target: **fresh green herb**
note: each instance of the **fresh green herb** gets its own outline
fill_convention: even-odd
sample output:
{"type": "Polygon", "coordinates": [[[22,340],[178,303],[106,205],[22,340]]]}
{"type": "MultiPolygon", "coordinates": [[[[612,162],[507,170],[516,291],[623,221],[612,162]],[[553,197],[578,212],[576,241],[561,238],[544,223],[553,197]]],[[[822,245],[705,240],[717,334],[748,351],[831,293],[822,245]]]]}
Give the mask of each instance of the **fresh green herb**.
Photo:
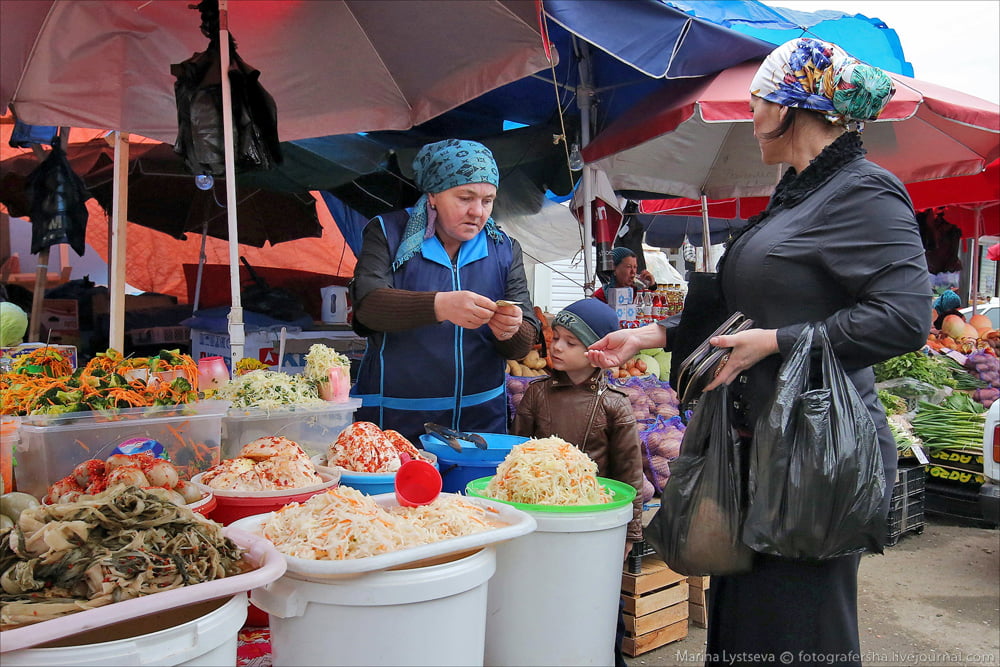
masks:
{"type": "Polygon", "coordinates": [[[936,387],[948,387],[955,388],[956,382],[950,370],[945,366],[937,362],[930,356],[920,351],[915,351],[889,359],[874,366],[876,382],[880,382],[896,378],[909,377],[932,385],[936,387]]]}

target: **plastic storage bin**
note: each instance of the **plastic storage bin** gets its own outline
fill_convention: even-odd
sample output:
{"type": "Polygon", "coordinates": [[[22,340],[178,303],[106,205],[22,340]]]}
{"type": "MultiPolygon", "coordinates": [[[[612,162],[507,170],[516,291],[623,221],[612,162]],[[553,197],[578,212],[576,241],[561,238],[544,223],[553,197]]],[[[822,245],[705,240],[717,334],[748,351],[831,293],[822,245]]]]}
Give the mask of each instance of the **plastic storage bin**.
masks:
{"type": "Polygon", "coordinates": [[[485,638],[488,582],[495,569],[495,553],[493,547],[484,547],[475,553],[430,566],[374,572],[351,578],[310,580],[286,575],[273,583],[252,592],[253,603],[269,612],[273,666],[278,667],[289,665],[448,665],[465,666],[482,664],[485,638]],[[446,636],[434,639],[427,633],[431,626],[445,629],[446,636]]]}
{"type": "Polygon", "coordinates": [[[277,409],[249,408],[231,408],[222,420],[222,459],[236,457],[244,445],[260,437],[275,436],[285,437],[297,443],[311,456],[326,453],[328,445],[353,421],[354,412],[361,404],[361,400],[353,398],[343,403],[331,402],[277,409]]]}
{"type": "MultiPolygon", "coordinates": [[[[485,665],[613,665],[614,642],[621,586],[622,561],[627,524],[632,519],[635,490],[629,485],[602,478],[597,479],[615,495],[613,501],[605,505],[573,506],[551,506],[508,503],[534,517],[538,525],[533,533],[497,545],[497,570],[489,585],[485,665]]],[[[489,478],[471,481],[466,491],[470,496],[482,497],[489,478]]]]}
{"type": "Polygon", "coordinates": [[[484,450],[478,449],[474,443],[461,440],[462,452],[458,452],[435,436],[429,435],[420,435],[421,447],[437,455],[443,482],[442,491],[460,493],[464,492],[468,483],[476,479],[495,474],[497,466],[502,462],[514,446],[528,440],[527,437],[503,434],[479,433],[486,439],[488,447],[484,450]]]}
{"type": "Polygon", "coordinates": [[[219,463],[222,421],[229,404],[225,401],[200,401],[195,403],[167,408],[140,408],[119,410],[110,415],[97,412],[79,412],[60,415],[35,415],[21,418],[14,471],[17,489],[39,497],[43,497],[51,484],[71,473],[77,464],[90,459],[107,459],[119,444],[133,438],[151,439],[161,443],[182,478],[186,479],[219,463]]]}
{"type": "Polygon", "coordinates": [[[138,620],[132,619],[80,633],[36,647],[4,652],[0,659],[5,667],[56,665],[196,665],[236,665],[238,636],[247,614],[247,594],[243,592],[228,598],[211,600],[168,610],[138,620]]]}

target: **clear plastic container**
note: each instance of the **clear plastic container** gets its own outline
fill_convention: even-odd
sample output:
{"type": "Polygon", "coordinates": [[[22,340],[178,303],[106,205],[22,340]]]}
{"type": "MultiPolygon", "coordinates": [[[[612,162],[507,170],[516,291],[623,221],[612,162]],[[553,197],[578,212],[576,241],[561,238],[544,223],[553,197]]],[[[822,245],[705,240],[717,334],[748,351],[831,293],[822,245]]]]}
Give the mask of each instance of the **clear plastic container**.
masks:
{"type": "Polygon", "coordinates": [[[222,459],[236,457],[244,445],[260,437],[281,436],[296,442],[311,456],[325,454],[329,445],[353,420],[355,410],[361,405],[361,400],[353,398],[341,403],[330,402],[283,408],[231,408],[222,421],[222,459]]]}
{"type": "Polygon", "coordinates": [[[45,495],[50,485],[71,473],[76,465],[88,459],[107,459],[121,443],[134,438],[154,440],[161,444],[183,480],[220,463],[222,420],[229,406],[228,401],[200,401],[180,406],[127,409],[103,412],[77,412],[58,415],[35,415],[22,417],[15,457],[14,475],[18,490],[40,497],[45,495]]]}

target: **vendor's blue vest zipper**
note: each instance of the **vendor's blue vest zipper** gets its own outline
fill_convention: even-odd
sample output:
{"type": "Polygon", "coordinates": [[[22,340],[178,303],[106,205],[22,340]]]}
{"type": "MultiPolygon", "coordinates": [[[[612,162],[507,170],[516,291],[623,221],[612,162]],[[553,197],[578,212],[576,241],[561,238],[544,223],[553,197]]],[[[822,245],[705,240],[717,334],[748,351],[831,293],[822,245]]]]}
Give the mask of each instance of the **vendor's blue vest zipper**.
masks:
{"type": "MultiPolygon", "coordinates": [[[[503,358],[495,349],[493,336],[486,324],[475,330],[464,329],[447,321],[401,332],[378,332],[369,337],[367,347],[352,394],[363,399],[354,419],[374,422],[383,428],[392,428],[414,441],[424,432],[423,424],[429,421],[463,431],[505,432],[507,421],[503,358]]],[[[504,298],[508,272],[513,258],[511,241],[504,234],[502,243],[496,243],[482,230],[476,237],[462,244],[454,264],[436,236],[424,241],[421,250],[393,274],[393,285],[399,289],[421,291],[471,290],[494,300],[504,298]]],[[[390,258],[395,256],[408,215],[401,211],[376,217],[368,224],[380,224],[387,240],[390,258]]]]}

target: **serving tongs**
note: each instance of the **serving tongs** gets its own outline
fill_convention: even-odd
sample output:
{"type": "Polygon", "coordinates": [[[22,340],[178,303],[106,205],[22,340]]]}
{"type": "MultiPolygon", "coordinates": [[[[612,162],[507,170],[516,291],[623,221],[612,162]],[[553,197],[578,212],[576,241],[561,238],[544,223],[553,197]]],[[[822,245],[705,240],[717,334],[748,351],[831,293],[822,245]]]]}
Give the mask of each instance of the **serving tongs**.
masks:
{"type": "Polygon", "coordinates": [[[476,433],[469,433],[461,432],[430,422],[424,424],[426,433],[434,436],[438,438],[460,453],[462,452],[462,447],[458,440],[464,440],[474,443],[476,447],[482,450],[486,450],[488,446],[484,437],[476,433]]]}

